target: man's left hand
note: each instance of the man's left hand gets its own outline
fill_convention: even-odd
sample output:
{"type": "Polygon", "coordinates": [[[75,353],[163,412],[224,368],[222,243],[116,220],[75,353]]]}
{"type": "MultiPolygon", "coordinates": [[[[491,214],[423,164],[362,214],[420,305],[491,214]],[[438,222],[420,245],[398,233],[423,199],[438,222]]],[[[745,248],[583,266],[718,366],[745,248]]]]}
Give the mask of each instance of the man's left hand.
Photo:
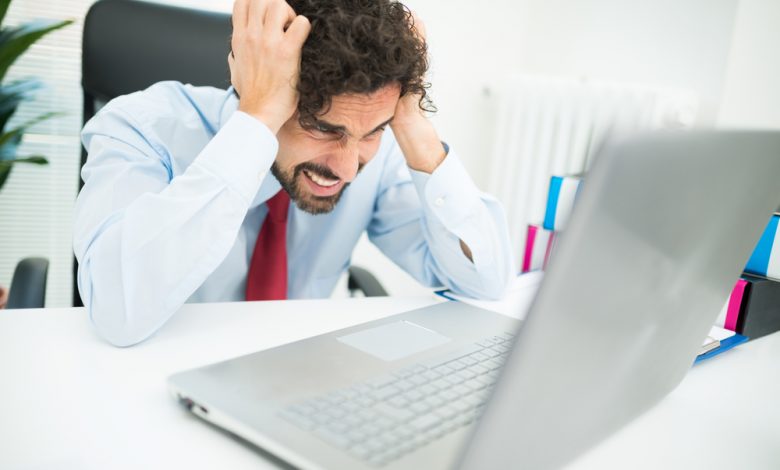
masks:
{"type": "MultiPolygon", "coordinates": [[[[427,173],[432,173],[444,159],[446,155],[442,144],[435,129],[420,107],[420,95],[410,93],[400,98],[395,110],[395,115],[390,125],[410,168],[427,173]]],[[[424,42],[426,38],[425,26],[416,14],[412,13],[412,22],[410,26],[418,37],[424,42]]]]}

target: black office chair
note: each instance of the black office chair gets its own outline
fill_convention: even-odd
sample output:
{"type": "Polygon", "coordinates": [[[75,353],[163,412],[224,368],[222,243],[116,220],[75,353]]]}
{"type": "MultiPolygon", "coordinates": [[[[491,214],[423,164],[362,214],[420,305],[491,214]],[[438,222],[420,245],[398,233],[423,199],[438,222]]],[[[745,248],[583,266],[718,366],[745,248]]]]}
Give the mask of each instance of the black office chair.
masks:
{"type": "Polygon", "coordinates": [[[348,270],[348,281],[347,288],[353,298],[359,292],[363,294],[366,297],[386,296],[389,295],[376,278],[367,270],[358,266],[350,266],[348,270]]]}
{"type": "Polygon", "coordinates": [[[14,272],[9,290],[6,308],[11,309],[44,308],[45,298],[49,261],[44,258],[24,258],[17,265],[14,272]]]}
{"type": "MultiPolygon", "coordinates": [[[[159,81],[174,80],[195,85],[225,88],[230,85],[227,57],[230,49],[231,20],[229,14],[196,10],[135,0],[99,0],[89,9],[84,24],[82,52],[83,122],[87,122],[105,103],[118,96],[144,89],[159,81]]],[[[370,273],[362,272],[352,281],[367,296],[387,294],[370,273]]],[[[83,305],[77,289],[77,265],[74,259],[74,307],[83,305]]],[[[86,162],[86,150],[82,148],[81,166],[86,162]]],[[[79,189],[84,184],[79,177],[79,189]]]]}

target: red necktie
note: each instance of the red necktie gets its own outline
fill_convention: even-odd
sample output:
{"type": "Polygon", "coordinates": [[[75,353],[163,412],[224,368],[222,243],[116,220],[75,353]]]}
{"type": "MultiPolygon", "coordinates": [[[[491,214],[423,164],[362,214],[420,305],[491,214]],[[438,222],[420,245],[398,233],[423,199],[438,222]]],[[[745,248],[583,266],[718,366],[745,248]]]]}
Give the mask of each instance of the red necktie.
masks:
{"type": "Polygon", "coordinates": [[[282,189],[266,202],[268,208],[268,212],[257,239],[247,277],[246,300],[281,300],[287,298],[287,267],[286,244],[286,226],[290,199],[288,193],[282,189]]]}

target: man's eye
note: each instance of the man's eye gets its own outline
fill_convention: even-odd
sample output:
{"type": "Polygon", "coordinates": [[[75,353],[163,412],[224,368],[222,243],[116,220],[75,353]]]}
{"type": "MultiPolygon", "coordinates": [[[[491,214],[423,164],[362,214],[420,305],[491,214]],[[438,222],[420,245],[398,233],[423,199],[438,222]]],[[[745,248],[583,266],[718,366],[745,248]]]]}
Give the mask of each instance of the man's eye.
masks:
{"type": "Polygon", "coordinates": [[[310,130],[313,134],[321,136],[334,137],[340,136],[339,132],[331,128],[324,126],[318,125],[314,125],[310,130]]]}
{"type": "Polygon", "coordinates": [[[375,138],[379,136],[381,136],[385,129],[385,127],[381,127],[372,132],[368,137],[371,138],[375,138]]]}

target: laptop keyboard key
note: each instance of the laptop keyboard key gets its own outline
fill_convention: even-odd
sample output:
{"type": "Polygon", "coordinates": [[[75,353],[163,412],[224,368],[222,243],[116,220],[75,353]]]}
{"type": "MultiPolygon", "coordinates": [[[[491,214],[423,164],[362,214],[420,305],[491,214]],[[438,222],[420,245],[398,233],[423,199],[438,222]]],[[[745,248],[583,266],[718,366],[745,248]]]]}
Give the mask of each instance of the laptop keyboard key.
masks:
{"type": "Polygon", "coordinates": [[[432,428],[438,424],[441,420],[438,416],[430,414],[420,416],[409,422],[410,426],[415,429],[419,432],[428,430],[432,428]]]}
{"type": "Polygon", "coordinates": [[[406,408],[400,408],[392,406],[386,403],[378,403],[373,409],[382,415],[386,416],[396,421],[406,421],[410,419],[415,416],[413,412],[406,408]]]}
{"type": "Polygon", "coordinates": [[[366,395],[363,395],[358,397],[354,400],[354,404],[355,403],[365,408],[365,407],[369,407],[373,405],[375,403],[374,399],[366,395]]]}
{"type": "Polygon", "coordinates": [[[369,436],[374,436],[380,433],[382,430],[380,427],[375,424],[368,422],[370,423],[365,423],[360,429],[360,431],[369,436]]]}
{"type": "Polygon", "coordinates": [[[416,385],[408,380],[404,379],[405,380],[400,380],[395,383],[394,385],[403,391],[406,391],[411,389],[416,388],[416,385]]]}
{"type": "Polygon", "coordinates": [[[319,412],[313,415],[312,414],[312,419],[317,423],[323,425],[329,423],[332,419],[332,418],[328,413],[324,412],[319,412]]]}
{"type": "Polygon", "coordinates": [[[392,386],[387,386],[382,388],[375,390],[370,394],[370,398],[377,401],[384,401],[402,392],[399,388],[392,386]]]}
{"type": "Polygon", "coordinates": [[[439,396],[437,395],[432,395],[427,397],[424,401],[430,408],[436,408],[445,404],[444,400],[439,396]]]}
{"type": "Polygon", "coordinates": [[[403,396],[410,402],[415,402],[421,400],[423,397],[422,393],[418,391],[413,389],[406,392],[403,396]]]}
{"type": "Polygon", "coordinates": [[[408,408],[414,413],[418,414],[422,414],[428,411],[430,408],[425,402],[421,401],[413,403],[408,408]]]}
{"type": "Polygon", "coordinates": [[[334,432],[327,428],[321,428],[314,432],[326,442],[336,447],[340,448],[345,449],[349,447],[351,443],[350,439],[345,435],[341,433],[334,432]]]}
{"type": "Polygon", "coordinates": [[[409,400],[403,395],[392,397],[387,403],[393,406],[398,408],[402,408],[408,405],[409,404],[409,400]]]}
{"type": "Polygon", "coordinates": [[[416,385],[417,386],[427,383],[429,380],[425,377],[422,375],[414,375],[407,378],[408,381],[416,385]]]}
{"type": "Polygon", "coordinates": [[[428,396],[433,395],[439,392],[438,388],[430,384],[425,384],[421,386],[418,389],[423,395],[428,396]]]}

